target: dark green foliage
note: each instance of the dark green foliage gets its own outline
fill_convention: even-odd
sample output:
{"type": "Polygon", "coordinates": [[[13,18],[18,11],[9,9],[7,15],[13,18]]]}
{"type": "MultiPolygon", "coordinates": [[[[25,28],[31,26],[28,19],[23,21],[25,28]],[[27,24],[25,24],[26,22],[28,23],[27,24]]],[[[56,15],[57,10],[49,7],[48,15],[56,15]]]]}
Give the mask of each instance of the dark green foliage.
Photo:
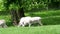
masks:
{"type": "Polygon", "coordinates": [[[55,8],[53,9],[58,8],[59,10],[60,6],[60,0],[1,0],[0,3],[1,6],[0,7],[2,7],[2,8],[0,8],[1,11],[5,10],[9,9],[9,6],[12,10],[12,8],[16,9],[16,10],[20,8],[24,8],[24,10],[30,10],[34,8],[41,8],[39,9],[43,8],[41,9],[47,9],[47,10],[51,8],[55,8]],[[15,7],[11,7],[10,5],[14,6],[13,5],[13,3],[15,7]],[[16,8],[17,5],[18,8],[16,8]],[[1,9],[3,8],[3,10],[1,9]],[[4,6],[2,6],[2,5],[3,5],[4,6]]]}

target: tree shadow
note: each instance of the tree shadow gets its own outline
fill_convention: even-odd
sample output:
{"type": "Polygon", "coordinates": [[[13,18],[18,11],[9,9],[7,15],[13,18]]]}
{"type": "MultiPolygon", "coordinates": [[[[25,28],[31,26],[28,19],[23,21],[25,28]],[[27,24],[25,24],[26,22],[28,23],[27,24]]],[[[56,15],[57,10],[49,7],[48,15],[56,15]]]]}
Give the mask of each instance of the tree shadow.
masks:
{"type": "Polygon", "coordinates": [[[13,23],[11,22],[6,22],[6,23],[8,27],[13,26],[13,23]]]}
{"type": "MultiPolygon", "coordinates": [[[[33,27],[38,26],[42,26],[38,23],[35,23],[31,24],[31,26],[35,26],[33,27]]],[[[28,23],[27,25],[24,26],[26,27],[30,26],[29,25],[28,23]]]]}
{"type": "Polygon", "coordinates": [[[44,24],[42,25],[59,25],[60,23],[60,17],[49,17],[51,16],[60,16],[59,12],[55,13],[47,14],[39,14],[41,13],[37,14],[39,13],[35,14],[37,11],[36,12],[32,11],[34,12],[31,11],[27,13],[29,14],[26,16],[36,17],[37,16],[43,18],[45,19],[43,19],[40,21],[44,24]],[[44,17],[48,17],[49,18],[46,18],[44,17]]]}

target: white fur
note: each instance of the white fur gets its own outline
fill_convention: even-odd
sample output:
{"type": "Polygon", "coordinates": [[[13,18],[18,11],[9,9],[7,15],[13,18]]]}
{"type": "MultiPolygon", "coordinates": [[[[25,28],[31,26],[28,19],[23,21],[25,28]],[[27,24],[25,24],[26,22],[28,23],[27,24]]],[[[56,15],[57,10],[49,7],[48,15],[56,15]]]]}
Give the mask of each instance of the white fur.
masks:
{"type": "Polygon", "coordinates": [[[42,25],[41,21],[41,17],[32,17],[31,20],[32,23],[40,23],[38,24],[42,25]]]}
{"type": "Polygon", "coordinates": [[[30,21],[31,17],[22,17],[20,20],[18,27],[21,26],[25,26],[25,25],[30,23],[30,21]]]}
{"type": "Polygon", "coordinates": [[[31,24],[36,23],[40,23],[38,24],[42,25],[41,20],[41,18],[39,17],[22,17],[20,20],[18,27],[20,26],[24,26],[28,24],[29,24],[29,28],[31,25],[31,24]]]}
{"type": "Polygon", "coordinates": [[[6,22],[5,20],[0,20],[0,27],[4,27],[3,28],[7,27],[6,22]]]}

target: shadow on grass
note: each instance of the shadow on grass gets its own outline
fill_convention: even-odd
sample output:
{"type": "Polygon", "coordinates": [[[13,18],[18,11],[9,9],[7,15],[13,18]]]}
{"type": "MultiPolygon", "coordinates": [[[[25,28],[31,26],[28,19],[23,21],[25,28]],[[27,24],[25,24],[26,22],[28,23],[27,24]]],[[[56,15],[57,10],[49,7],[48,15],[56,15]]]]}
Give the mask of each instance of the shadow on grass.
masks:
{"type": "Polygon", "coordinates": [[[8,22],[6,23],[8,27],[13,26],[13,23],[12,22],[8,22]]]}
{"type": "Polygon", "coordinates": [[[28,17],[29,16],[38,16],[43,17],[54,16],[60,16],[60,11],[41,11],[43,12],[37,11],[30,11],[26,13],[28,17]]]}
{"type": "Polygon", "coordinates": [[[56,25],[60,24],[60,17],[54,17],[56,18],[49,17],[51,18],[42,19],[42,23],[45,25],[56,25]]]}
{"type": "MultiPolygon", "coordinates": [[[[33,26],[35,27],[36,26],[42,26],[38,23],[34,23],[30,25],[33,26]]],[[[24,27],[28,27],[29,25],[28,24],[24,27]]]]}
{"type": "Polygon", "coordinates": [[[43,20],[42,18],[42,23],[45,25],[56,25],[60,24],[60,16],[59,18],[60,14],[60,11],[52,11],[48,12],[50,11],[46,12],[36,12],[38,11],[34,12],[35,11],[32,12],[28,12],[28,15],[27,16],[35,17],[38,16],[44,18],[43,20]],[[44,17],[49,17],[47,18],[44,17]],[[51,17],[50,18],[50,16],[51,16],[51,17]],[[54,16],[56,17],[53,17],[54,16]]]}

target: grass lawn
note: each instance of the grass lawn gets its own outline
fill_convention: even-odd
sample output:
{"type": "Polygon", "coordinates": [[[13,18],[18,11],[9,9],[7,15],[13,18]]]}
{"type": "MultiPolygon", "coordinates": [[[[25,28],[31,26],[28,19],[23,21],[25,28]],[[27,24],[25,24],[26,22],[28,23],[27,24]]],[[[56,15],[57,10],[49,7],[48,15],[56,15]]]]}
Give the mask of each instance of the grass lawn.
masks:
{"type": "MultiPolygon", "coordinates": [[[[29,11],[25,12],[25,15],[28,16],[33,16],[31,17],[36,16],[38,16],[44,19],[42,19],[42,23],[45,25],[55,25],[60,24],[60,10],[49,10],[47,11],[29,11]]],[[[5,11],[1,11],[0,14],[0,19],[5,19],[7,21],[7,25],[10,26],[12,25],[11,20],[11,16],[9,12],[8,13],[6,12],[5,14],[5,11]]]]}
{"type": "MultiPolygon", "coordinates": [[[[60,10],[50,10],[48,11],[41,11],[33,12],[35,11],[31,12],[32,11],[28,12],[25,12],[25,15],[28,16],[38,16],[42,18],[45,18],[43,19],[42,20],[43,25],[44,24],[43,26],[38,26],[32,27],[34,26],[30,27],[21,27],[17,28],[19,27],[15,27],[11,26],[13,27],[4,28],[0,28],[0,34],[60,34],[60,10]]],[[[7,21],[7,25],[10,26],[12,25],[11,19],[11,15],[4,12],[0,12],[0,19],[5,19],[7,21]]]]}
{"type": "Polygon", "coordinates": [[[32,27],[18,27],[20,28],[16,27],[12,27],[4,28],[0,28],[0,34],[60,34],[60,25],[47,25],[49,26],[44,26],[32,27]]]}
{"type": "Polygon", "coordinates": [[[45,25],[55,25],[60,24],[60,10],[49,10],[47,11],[34,11],[36,12],[32,11],[33,12],[29,11],[31,12],[26,12],[25,15],[30,16],[38,16],[44,19],[42,19],[42,23],[45,25]]]}

